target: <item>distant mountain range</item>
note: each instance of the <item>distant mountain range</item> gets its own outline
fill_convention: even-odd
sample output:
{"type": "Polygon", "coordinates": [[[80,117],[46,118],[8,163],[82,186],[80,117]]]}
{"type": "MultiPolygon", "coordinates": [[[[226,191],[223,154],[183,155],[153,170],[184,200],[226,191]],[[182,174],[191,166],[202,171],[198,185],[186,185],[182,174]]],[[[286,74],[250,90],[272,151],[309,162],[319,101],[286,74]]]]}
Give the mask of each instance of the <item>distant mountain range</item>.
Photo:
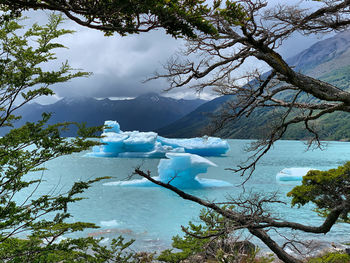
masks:
{"type": "MultiPolygon", "coordinates": [[[[17,125],[22,124],[26,121],[33,121],[38,120],[43,112],[49,112],[53,113],[50,123],[69,121],[85,122],[90,126],[102,125],[105,120],[117,120],[120,124],[122,130],[157,131],[160,135],[170,137],[190,137],[201,136],[207,133],[207,128],[215,114],[232,97],[228,96],[222,96],[207,102],[203,100],[178,100],[161,96],[155,93],[149,93],[130,100],[111,100],[107,99],[99,100],[92,98],[65,98],[51,105],[27,104],[17,112],[24,117],[17,125]]],[[[287,62],[297,70],[330,83],[344,89],[349,89],[350,79],[350,32],[341,32],[333,37],[318,42],[292,58],[287,59],[287,62]]],[[[268,123],[273,114],[266,109],[257,111],[250,116],[231,123],[215,134],[219,137],[252,139],[261,137],[264,125],[268,123]]],[[[350,114],[344,113],[335,113],[321,118],[318,122],[321,139],[341,140],[350,138],[350,114]]],[[[301,127],[295,126],[286,133],[285,139],[304,139],[308,136],[301,127]]],[[[74,130],[64,134],[68,136],[74,135],[74,130]]]]}
{"type": "MultiPolygon", "coordinates": [[[[35,103],[27,104],[18,110],[17,114],[22,115],[22,120],[15,124],[18,126],[28,121],[34,121],[38,120],[43,112],[53,113],[49,123],[63,122],[68,121],[85,122],[89,126],[95,126],[102,125],[105,120],[118,120],[122,130],[128,131],[128,130],[151,131],[171,123],[177,120],[192,111],[205,102],[204,100],[198,99],[193,100],[175,99],[161,96],[155,93],[148,93],[132,99],[126,100],[113,100],[107,99],[99,100],[92,98],[81,97],[73,98],[64,98],[53,104],[47,105],[43,105],[35,103]]],[[[66,136],[72,136],[76,133],[74,129],[65,133],[66,136]]]]}
{"type": "MultiPolygon", "coordinates": [[[[350,31],[346,31],[338,34],[333,37],[318,42],[302,52],[291,58],[287,59],[288,64],[295,66],[295,69],[306,74],[323,80],[344,89],[350,89],[350,31]]],[[[217,98],[202,105],[192,112],[171,124],[161,128],[157,131],[164,136],[175,137],[202,136],[207,131],[206,127],[210,124],[211,120],[210,116],[214,115],[230,97],[226,96],[217,98]]],[[[214,134],[221,137],[249,139],[260,138],[262,134],[262,129],[272,116],[272,112],[265,110],[258,110],[248,118],[242,118],[235,122],[230,123],[220,131],[214,134]]],[[[318,122],[319,131],[322,139],[339,140],[346,140],[350,139],[350,114],[346,113],[334,113],[321,118],[318,122]]],[[[290,129],[283,138],[288,139],[304,139],[308,136],[304,129],[299,126],[295,126],[290,129]]]]}

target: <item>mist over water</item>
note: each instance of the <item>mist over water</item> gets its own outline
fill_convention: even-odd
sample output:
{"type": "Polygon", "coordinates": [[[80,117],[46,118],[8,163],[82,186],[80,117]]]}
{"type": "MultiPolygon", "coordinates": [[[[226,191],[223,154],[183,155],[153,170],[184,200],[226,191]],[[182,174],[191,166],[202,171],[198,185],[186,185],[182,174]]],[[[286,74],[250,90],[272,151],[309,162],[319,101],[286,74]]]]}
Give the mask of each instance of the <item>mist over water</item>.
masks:
{"type": "MultiPolygon", "coordinates": [[[[91,179],[103,176],[110,176],[114,178],[96,183],[81,196],[88,198],[70,206],[69,211],[73,216],[72,221],[93,222],[102,228],[83,231],[82,235],[111,238],[122,235],[128,238],[136,239],[135,247],[146,250],[157,250],[168,248],[171,243],[171,237],[177,234],[181,234],[181,225],[186,226],[189,220],[196,222],[201,207],[191,202],[182,199],[168,190],[157,187],[122,187],[114,185],[104,185],[110,182],[139,179],[139,177],[128,178],[136,167],[140,167],[145,171],[150,171],[153,176],[157,176],[157,167],[160,159],[122,158],[103,158],[85,157],[85,152],[58,158],[45,164],[44,181],[39,187],[35,195],[64,193],[71,186],[74,181],[91,179]]],[[[260,192],[265,193],[278,191],[281,200],[289,202],[286,193],[301,182],[276,182],[276,174],[284,168],[301,167],[312,167],[316,169],[326,170],[343,164],[350,159],[350,143],[342,142],[329,142],[326,150],[305,151],[305,143],[298,141],[279,141],[275,146],[260,162],[253,176],[245,185],[244,189],[246,193],[253,192],[260,192]]],[[[247,179],[224,169],[234,167],[245,160],[248,156],[244,149],[250,141],[242,140],[229,140],[230,150],[225,157],[208,157],[218,167],[209,167],[207,173],[199,176],[203,178],[226,181],[234,186],[229,187],[194,189],[185,189],[189,193],[218,202],[223,201],[229,196],[238,196],[243,192],[243,188],[239,185],[247,179]]],[[[272,212],[289,221],[295,221],[312,225],[318,225],[323,221],[308,206],[300,209],[280,205],[271,207],[272,212]]],[[[328,235],[303,235],[302,239],[319,239],[337,242],[350,242],[349,226],[345,224],[337,224],[328,235]]],[[[276,234],[275,239],[281,239],[276,234]]]]}

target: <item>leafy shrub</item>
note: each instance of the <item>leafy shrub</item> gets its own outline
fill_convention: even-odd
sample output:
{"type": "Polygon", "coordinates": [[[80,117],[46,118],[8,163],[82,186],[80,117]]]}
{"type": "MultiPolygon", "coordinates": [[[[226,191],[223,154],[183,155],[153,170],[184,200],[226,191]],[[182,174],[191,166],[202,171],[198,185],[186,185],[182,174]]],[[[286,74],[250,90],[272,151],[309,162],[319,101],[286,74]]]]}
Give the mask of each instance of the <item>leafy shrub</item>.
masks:
{"type": "Polygon", "coordinates": [[[173,238],[172,247],[176,250],[170,249],[164,250],[157,259],[164,262],[177,263],[182,261],[187,262],[229,262],[252,263],[265,263],[270,262],[274,259],[270,257],[262,257],[257,259],[256,255],[258,251],[253,244],[248,241],[237,241],[237,237],[234,237],[232,233],[232,221],[226,219],[214,211],[208,209],[204,209],[200,212],[199,219],[204,223],[197,225],[191,222],[187,228],[183,228],[184,236],[182,237],[178,235],[173,238]]]}
{"type": "Polygon", "coordinates": [[[342,253],[328,253],[320,257],[314,258],[311,259],[306,262],[310,263],[349,263],[350,261],[350,255],[342,253]]]}

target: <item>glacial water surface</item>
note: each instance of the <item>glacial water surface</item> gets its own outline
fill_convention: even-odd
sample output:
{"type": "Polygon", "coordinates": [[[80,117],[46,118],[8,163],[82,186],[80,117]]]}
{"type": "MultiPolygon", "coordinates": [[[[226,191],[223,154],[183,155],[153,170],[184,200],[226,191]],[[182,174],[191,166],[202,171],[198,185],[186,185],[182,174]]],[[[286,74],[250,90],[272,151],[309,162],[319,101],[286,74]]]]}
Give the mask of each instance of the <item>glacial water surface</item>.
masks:
{"type": "MultiPolygon", "coordinates": [[[[86,230],[82,235],[111,238],[122,235],[128,238],[136,239],[135,246],[140,249],[151,250],[159,250],[169,247],[171,243],[171,237],[176,234],[181,234],[180,225],[186,225],[190,220],[195,222],[201,208],[196,204],[183,200],[170,191],[157,187],[123,187],[103,184],[107,182],[136,179],[138,177],[128,178],[133,172],[134,168],[139,167],[156,175],[159,159],[147,159],[107,158],[85,157],[83,152],[58,158],[45,164],[44,180],[34,195],[64,193],[74,181],[91,179],[104,176],[110,176],[114,178],[96,183],[82,195],[88,198],[72,205],[69,210],[73,215],[72,221],[93,222],[101,227],[100,229],[86,230]]],[[[245,185],[245,192],[251,191],[265,193],[278,191],[281,200],[288,202],[290,200],[285,196],[297,183],[278,183],[275,178],[277,173],[284,168],[297,167],[309,167],[324,170],[336,167],[343,164],[350,159],[350,143],[344,142],[328,142],[325,150],[306,151],[305,143],[298,141],[279,141],[275,146],[259,163],[254,174],[245,185]]],[[[243,188],[239,186],[245,178],[224,169],[235,167],[247,158],[248,154],[244,150],[249,141],[243,140],[229,140],[231,150],[223,157],[209,157],[208,159],[217,164],[219,167],[210,167],[207,174],[201,175],[201,177],[226,181],[236,186],[227,188],[210,188],[198,190],[185,190],[190,193],[210,200],[225,201],[228,196],[236,196],[243,192],[243,188]]],[[[323,221],[311,211],[311,207],[304,207],[299,209],[281,205],[271,208],[272,212],[287,220],[313,225],[318,225],[323,221]]],[[[329,234],[319,236],[303,235],[302,239],[319,239],[337,242],[349,242],[350,227],[345,224],[339,224],[329,234]]],[[[273,234],[277,240],[281,238],[277,235],[273,234]]]]}

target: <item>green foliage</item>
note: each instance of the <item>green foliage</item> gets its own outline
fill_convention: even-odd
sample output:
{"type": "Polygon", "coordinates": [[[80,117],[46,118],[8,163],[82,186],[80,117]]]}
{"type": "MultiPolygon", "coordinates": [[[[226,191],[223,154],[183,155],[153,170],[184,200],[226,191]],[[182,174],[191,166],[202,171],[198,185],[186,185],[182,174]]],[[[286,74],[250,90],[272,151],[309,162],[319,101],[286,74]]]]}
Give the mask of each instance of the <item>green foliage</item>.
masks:
{"type": "MultiPolygon", "coordinates": [[[[112,242],[111,247],[107,248],[99,244],[100,240],[91,237],[85,238],[65,239],[61,241],[57,240],[56,236],[52,236],[52,234],[37,236],[30,236],[26,239],[10,238],[0,244],[0,257],[3,261],[14,262],[87,262],[134,262],[135,258],[133,254],[125,251],[132,243],[134,241],[124,242],[123,238],[119,237],[112,242]]],[[[86,228],[87,226],[82,223],[77,223],[68,227],[75,231],[76,229],[86,228]]],[[[67,226],[61,225],[63,226],[56,226],[55,231],[58,236],[61,236],[61,231],[65,232],[67,226]]]]}
{"type": "Polygon", "coordinates": [[[222,0],[216,0],[213,7],[215,11],[215,15],[217,15],[221,17],[231,25],[242,25],[244,21],[248,19],[247,15],[244,11],[242,7],[239,3],[234,1],[226,0],[224,8],[220,8],[222,4],[222,0]]]}
{"type": "MultiPolygon", "coordinates": [[[[331,169],[327,171],[310,170],[303,178],[302,185],[296,187],[286,195],[292,197],[292,205],[302,206],[310,202],[316,205],[316,210],[320,215],[324,216],[328,214],[330,210],[345,203],[349,203],[349,196],[350,174],[350,162],[347,162],[344,166],[340,166],[336,169],[331,169]]],[[[349,210],[345,209],[341,215],[341,220],[350,221],[348,216],[349,210]]]]}
{"type": "MultiPolygon", "coordinates": [[[[174,263],[180,262],[182,260],[189,259],[193,256],[200,255],[205,258],[209,256],[213,262],[236,262],[239,257],[239,247],[235,247],[233,242],[228,245],[224,242],[232,235],[231,231],[233,222],[224,218],[223,216],[209,209],[203,209],[200,213],[199,218],[202,223],[198,225],[190,222],[188,227],[182,229],[185,233],[183,237],[177,236],[173,237],[172,247],[176,249],[174,252],[173,249],[163,250],[157,260],[174,263]],[[230,252],[227,251],[227,246],[230,246],[230,252]]],[[[252,249],[251,253],[244,258],[244,262],[266,262],[271,262],[272,258],[262,258],[258,261],[256,259],[256,251],[252,249]]],[[[226,209],[231,209],[234,207],[226,207],[226,209]]]]}
{"type": "Polygon", "coordinates": [[[122,35],[144,32],[161,27],[165,29],[167,33],[175,37],[187,36],[192,37],[196,36],[195,30],[199,30],[211,34],[216,34],[216,29],[205,18],[211,9],[206,5],[204,0],[195,1],[189,0],[114,0],[104,1],[106,0],[90,1],[82,0],[70,1],[69,4],[64,1],[40,1],[42,0],[20,1],[4,0],[0,2],[12,11],[11,16],[17,16],[23,11],[29,9],[46,9],[62,11],[64,10],[72,16],[70,17],[76,17],[75,21],[85,26],[88,26],[105,31],[108,36],[116,32],[122,35]]]}
{"type": "Polygon", "coordinates": [[[24,104],[40,96],[46,95],[54,95],[50,87],[53,84],[62,83],[77,77],[88,76],[89,73],[78,71],[74,72],[67,62],[63,63],[58,70],[45,71],[42,69],[46,63],[55,59],[54,49],[65,47],[54,40],[63,35],[72,33],[72,31],[63,29],[58,29],[58,26],[63,20],[61,16],[50,15],[49,22],[46,26],[40,26],[35,24],[28,30],[21,34],[16,32],[20,32],[24,28],[15,20],[3,21],[0,25],[0,48],[2,51],[0,55],[0,127],[5,126],[11,126],[16,117],[11,113],[24,104]]]}
{"type": "MultiPolygon", "coordinates": [[[[173,239],[172,247],[182,251],[177,252],[173,252],[172,248],[163,251],[158,258],[158,260],[162,261],[175,263],[188,258],[189,257],[203,251],[203,249],[210,240],[208,239],[199,239],[187,234],[186,233],[184,237],[174,236],[173,239]]],[[[202,229],[202,225],[197,226],[190,222],[189,223],[190,232],[191,230],[195,233],[199,233],[203,235],[205,231],[202,229]]]]}
{"type": "Polygon", "coordinates": [[[350,257],[348,254],[338,253],[328,253],[320,257],[314,258],[311,259],[306,262],[310,263],[346,263],[350,262],[350,257]]]}
{"type": "MultiPolygon", "coordinates": [[[[82,151],[87,149],[97,143],[89,140],[100,127],[88,128],[83,124],[79,126],[78,137],[71,139],[62,138],[60,133],[74,123],[63,123],[48,125],[50,114],[43,114],[42,119],[36,123],[27,123],[20,128],[12,129],[0,139],[0,262],[130,262],[139,261],[136,256],[126,251],[133,241],[126,242],[120,237],[114,240],[109,248],[100,244],[101,240],[90,238],[70,238],[64,239],[63,236],[90,228],[97,228],[94,224],[81,222],[67,223],[67,219],[71,216],[69,212],[69,205],[82,199],[81,194],[94,183],[106,178],[97,178],[87,181],[75,182],[71,188],[65,193],[54,195],[44,195],[34,198],[34,192],[43,178],[33,177],[33,172],[44,171],[42,164],[57,157],[82,151]],[[22,233],[21,238],[17,235],[22,233]]],[[[4,11],[0,20],[0,46],[2,51],[0,55],[0,127],[10,126],[21,117],[15,115],[16,109],[40,96],[53,94],[50,85],[65,82],[73,78],[90,75],[84,72],[74,72],[66,61],[58,70],[44,71],[45,64],[55,59],[54,49],[65,47],[55,40],[59,37],[72,31],[58,28],[62,21],[62,16],[51,15],[48,24],[44,26],[34,25],[27,31],[19,24],[20,20],[14,19],[4,11]]]]}
{"type": "MultiPolygon", "coordinates": [[[[182,251],[178,252],[174,252],[171,250],[164,250],[158,258],[158,260],[175,263],[180,261],[186,259],[191,256],[204,251],[206,246],[211,242],[211,237],[217,234],[221,233],[228,221],[220,215],[207,209],[203,209],[200,213],[199,218],[204,224],[195,225],[195,224],[189,221],[189,227],[185,228],[185,233],[184,237],[177,236],[173,237],[173,241],[172,246],[177,249],[182,251]]],[[[225,238],[227,234],[223,234],[220,238],[225,238]]]]}
{"type": "Polygon", "coordinates": [[[210,10],[206,4],[205,6],[205,0],[194,1],[188,0],[178,0],[174,1],[166,0],[160,1],[145,1],[146,9],[150,9],[151,13],[157,14],[160,23],[167,33],[177,37],[182,35],[192,37],[196,37],[194,30],[195,29],[212,34],[216,34],[216,29],[204,18],[205,14],[209,13],[210,10]]]}
{"type": "Polygon", "coordinates": [[[350,75],[349,77],[350,70],[350,66],[348,65],[344,65],[344,66],[332,71],[328,72],[320,77],[321,80],[332,84],[338,87],[344,89],[342,88],[346,89],[348,88],[348,84],[350,80],[350,75]]]}

